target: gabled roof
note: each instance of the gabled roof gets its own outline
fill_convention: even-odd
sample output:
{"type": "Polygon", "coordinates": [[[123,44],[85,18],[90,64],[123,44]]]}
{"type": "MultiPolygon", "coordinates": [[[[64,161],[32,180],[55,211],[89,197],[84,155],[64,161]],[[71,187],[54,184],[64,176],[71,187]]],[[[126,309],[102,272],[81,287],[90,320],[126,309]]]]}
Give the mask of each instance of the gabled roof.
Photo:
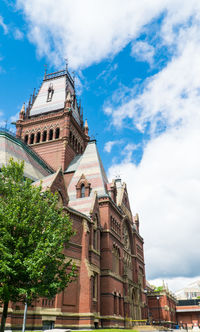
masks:
{"type": "Polygon", "coordinates": [[[41,185],[42,189],[41,191],[44,192],[49,189],[51,189],[52,186],[60,170],[58,170],[58,171],[52,174],[42,178],[42,179],[36,181],[31,184],[36,187],[37,187],[41,185]]]}
{"type": "MultiPolygon", "coordinates": [[[[95,192],[99,195],[106,195],[107,193],[105,188],[108,182],[107,177],[102,164],[96,145],[96,141],[90,141],[87,146],[81,158],[80,159],[78,165],[76,162],[76,168],[74,174],[68,187],[69,202],[69,206],[87,215],[90,214],[95,193],[95,192]],[[76,186],[79,180],[83,174],[87,180],[90,184],[91,191],[89,197],[80,198],[76,199],[76,186]]],[[[71,168],[70,164],[66,172],[68,172],[71,168]]]]}
{"type": "Polygon", "coordinates": [[[53,193],[58,192],[61,196],[63,205],[67,206],[68,201],[68,197],[66,188],[63,176],[62,170],[60,167],[55,173],[47,176],[43,178],[32,183],[32,185],[37,187],[41,185],[42,189],[41,191],[44,192],[48,190],[52,191],[53,193]]]}
{"type": "Polygon", "coordinates": [[[51,168],[41,159],[39,157],[30,147],[25,144],[19,139],[15,137],[9,133],[5,131],[0,131],[0,169],[4,163],[5,166],[9,161],[11,157],[16,161],[20,161],[24,160],[24,175],[29,178],[35,181],[40,179],[47,175],[52,174],[51,168]]]}

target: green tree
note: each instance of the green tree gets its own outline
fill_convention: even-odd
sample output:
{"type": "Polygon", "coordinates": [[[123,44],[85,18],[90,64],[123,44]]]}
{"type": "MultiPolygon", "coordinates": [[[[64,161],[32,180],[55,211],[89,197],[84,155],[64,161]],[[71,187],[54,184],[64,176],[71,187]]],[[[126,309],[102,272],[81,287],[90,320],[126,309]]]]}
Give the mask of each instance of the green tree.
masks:
{"type": "Polygon", "coordinates": [[[30,303],[35,299],[41,296],[51,298],[64,289],[75,277],[75,267],[70,260],[67,261],[63,251],[64,245],[68,244],[70,238],[73,234],[72,225],[68,218],[58,206],[58,198],[56,194],[52,194],[50,191],[42,192],[40,187],[34,187],[29,179],[24,179],[24,164],[15,162],[11,159],[7,167],[3,166],[0,173],[0,300],[4,304],[1,322],[1,332],[4,331],[8,308],[9,300],[14,302],[21,301],[30,303]]]}

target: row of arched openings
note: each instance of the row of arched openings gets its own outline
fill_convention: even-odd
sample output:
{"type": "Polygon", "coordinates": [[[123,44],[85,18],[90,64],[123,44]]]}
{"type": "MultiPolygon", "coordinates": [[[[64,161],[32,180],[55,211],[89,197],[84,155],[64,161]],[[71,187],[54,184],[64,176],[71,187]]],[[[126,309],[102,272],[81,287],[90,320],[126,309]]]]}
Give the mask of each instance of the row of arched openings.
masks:
{"type": "Polygon", "coordinates": [[[74,150],[78,153],[82,154],[83,152],[83,148],[80,143],[75,137],[71,131],[70,132],[69,141],[74,150]]]}
{"type": "Polygon", "coordinates": [[[55,130],[51,129],[49,131],[45,130],[41,133],[42,132],[37,132],[37,134],[33,133],[31,133],[31,135],[26,134],[24,138],[25,145],[26,144],[33,144],[48,141],[50,141],[54,139],[58,139],[60,136],[60,128],[56,128],[55,130]]]}

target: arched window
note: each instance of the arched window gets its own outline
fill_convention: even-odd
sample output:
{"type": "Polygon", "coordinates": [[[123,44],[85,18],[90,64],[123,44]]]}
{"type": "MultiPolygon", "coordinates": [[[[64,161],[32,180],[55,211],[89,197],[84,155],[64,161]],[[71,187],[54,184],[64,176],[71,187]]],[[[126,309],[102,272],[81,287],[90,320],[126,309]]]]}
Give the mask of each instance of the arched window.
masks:
{"type": "Polygon", "coordinates": [[[36,138],[36,143],[39,143],[41,138],[41,134],[42,133],[38,132],[36,138]]]}
{"type": "Polygon", "coordinates": [[[78,143],[78,153],[80,153],[80,143],[78,143]]]}
{"type": "Polygon", "coordinates": [[[75,150],[77,153],[77,138],[75,141],[75,150]]]}
{"type": "Polygon", "coordinates": [[[26,145],[28,142],[28,135],[25,135],[24,142],[26,145]]]}
{"type": "Polygon", "coordinates": [[[72,132],[70,130],[70,134],[69,139],[70,143],[72,143],[72,132]]]}
{"type": "Polygon", "coordinates": [[[114,296],[114,313],[116,316],[117,312],[117,295],[115,291],[114,296]]]}
{"type": "Polygon", "coordinates": [[[120,293],[119,296],[119,315],[122,316],[123,314],[122,302],[122,298],[120,293]]]}
{"type": "Polygon", "coordinates": [[[30,137],[30,144],[33,144],[34,142],[34,133],[32,133],[30,137]]]}
{"type": "Polygon", "coordinates": [[[112,267],[113,272],[114,272],[118,274],[120,273],[120,253],[119,248],[117,248],[114,244],[113,246],[112,257],[112,261],[113,269],[112,267]]]}
{"type": "Polygon", "coordinates": [[[44,143],[47,139],[47,133],[46,129],[43,133],[42,140],[44,143]]]}
{"type": "Polygon", "coordinates": [[[85,186],[83,183],[81,186],[81,198],[85,197],[85,186]]]}
{"type": "Polygon", "coordinates": [[[74,141],[75,139],[73,135],[72,140],[72,144],[74,148],[74,141]]]}
{"type": "Polygon", "coordinates": [[[98,244],[97,235],[97,230],[98,229],[94,228],[93,233],[93,247],[96,251],[97,249],[97,242],[98,244]]]}
{"type": "Polygon", "coordinates": [[[50,129],[49,134],[49,140],[52,140],[53,138],[53,129],[50,129]]]}
{"type": "Polygon", "coordinates": [[[56,128],[55,137],[57,140],[59,138],[60,134],[60,128],[56,128]]]}
{"type": "Polygon", "coordinates": [[[92,278],[92,292],[93,300],[97,300],[98,294],[98,276],[95,272],[94,275],[92,278]]]}

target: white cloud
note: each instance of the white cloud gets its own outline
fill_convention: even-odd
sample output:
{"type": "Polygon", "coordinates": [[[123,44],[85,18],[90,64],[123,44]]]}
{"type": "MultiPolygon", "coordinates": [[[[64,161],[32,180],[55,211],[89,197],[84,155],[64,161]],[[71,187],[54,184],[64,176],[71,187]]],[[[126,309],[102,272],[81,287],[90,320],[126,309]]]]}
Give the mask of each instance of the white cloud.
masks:
{"type": "MultiPolygon", "coordinates": [[[[163,1],[159,0],[126,1],[114,0],[107,1],[105,0],[78,0],[72,1],[60,0],[59,5],[53,0],[45,1],[47,0],[17,0],[17,6],[24,11],[29,27],[29,37],[31,41],[36,44],[40,56],[44,55],[48,57],[51,63],[58,65],[63,62],[63,58],[68,57],[70,66],[74,68],[82,67],[86,67],[93,63],[98,62],[105,58],[115,55],[125,47],[130,41],[138,36],[145,25],[164,11],[176,8],[178,3],[180,5],[179,12],[184,7],[183,2],[179,0],[174,1],[168,0],[163,1]]],[[[190,0],[190,6],[195,5],[199,2],[190,0]]]]}
{"type": "Polygon", "coordinates": [[[191,113],[199,118],[199,112],[197,112],[200,102],[200,59],[198,55],[200,51],[200,45],[199,28],[195,25],[176,36],[178,44],[177,51],[177,56],[172,58],[172,59],[164,69],[154,76],[145,81],[143,93],[125,103],[114,109],[109,108],[109,112],[113,117],[113,122],[115,126],[123,125],[123,120],[127,118],[134,119],[134,123],[139,130],[143,130],[148,121],[150,120],[152,132],[159,131],[164,126],[175,126],[181,121],[187,122],[191,120],[191,113]]]}
{"type": "Polygon", "coordinates": [[[8,28],[6,24],[5,24],[2,16],[0,14],[0,27],[2,27],[5,35],[6,34],[8,33],[8,28]]]}
{"type": "Polygon", "coordinates": [[[17,28],[15,28],[13,32],[13,35],[16,40],[22,40],[24,37],[24,35],[22,31],[17,28]]]}
{"type": "Polygon", "coordinates": [[[131,202],[134,208],[133,213],[139,212],[141,223],[141,233],[145,240],[145,255],[147,271],[147,277],[153,279],[157,277],[164,278],[183,276],[194,276],[199,274],[200,254],[198,247],[200,228],[199,218],[200,212],[199,198],[200,196],[200,159],[198,153],[200,141],[199,129],[188,126],[179,130],[175,129],[165,133],[156,138],[151,140],[146,146],[142,160],[138,166],[126,161],[111,167],[109,171],[109,178],[113,178],[115,174],[120,173],[122,177],[127,183],[131,202]]]}
{"type": "Polygon", "coordinates": [[[151,279],[169,279],[174,288],[179,283],[183,286],[184,278],[199,277],[200,251],[198,245],[200,229],[199,217],[200,213],[199,199],[200,195],[200,159],[199,155],[200,137],[199,133],[200,121],[200,60],[199,56],[200,48],[200,7],[197,12],[191,17],[191,11],[186,12],[185,9],[176,17],[175,13],[171,13],[165,20],[161,30],[162,43],[174,47],[172,58],[166,66],[157,74],[147,79],[144,83],[140,94],[130,97],[128,102],[123,99],[118,106],[110,104],[106,111],[111,117],[114,125],[123,127],[124,123],[128,119],[141,131],[145,133],[150,128],[151,139],[146,144],[141,162],[137,166],[125,158],[120,164],[114,164],[108,172],[111,179],[115,173],[120,173],[127,182],[131,200],[134,207],[134,213],[139,212],[141,220],[141,232],[145,240],[145,253],[147,272],[147,277],[151,279]],[[176,29],[174,25],[182,20],[185,24],[176,29]]]}
{"type": "Polygon", "coordinates": [[[110,153],[114,145],[121,144],[122,144],[123,140],[116,140],[114,141],[110,141],[106,142],[105,146],[104,147],[104,151],[108,152],[109,153],[110,153]]]}
{"type": "Polygon", "coordinates": [[[142,41],[138,41],[132,43],[131,55],[137,59],[137,60],[141,61],[145,61],[149,63],[151,66],[153,63],[153,59],[155,52],[154,47],[146,42],[142,41]]]}
{"type": "Polygon", "coordinates": [[[150,284],[152,285],[159,286],[163,285],[163,280],[165,284],[167,287],[168,285],[169,290],[171,290],[176,296],[175,292],[183,288],[187,287],[188,283],[189,285],[190,283],[200,279],[200,276],[193,278],[176,277],[178,278],[164,279],[165,280],[157,279],[149,280],[150,284]]]}

